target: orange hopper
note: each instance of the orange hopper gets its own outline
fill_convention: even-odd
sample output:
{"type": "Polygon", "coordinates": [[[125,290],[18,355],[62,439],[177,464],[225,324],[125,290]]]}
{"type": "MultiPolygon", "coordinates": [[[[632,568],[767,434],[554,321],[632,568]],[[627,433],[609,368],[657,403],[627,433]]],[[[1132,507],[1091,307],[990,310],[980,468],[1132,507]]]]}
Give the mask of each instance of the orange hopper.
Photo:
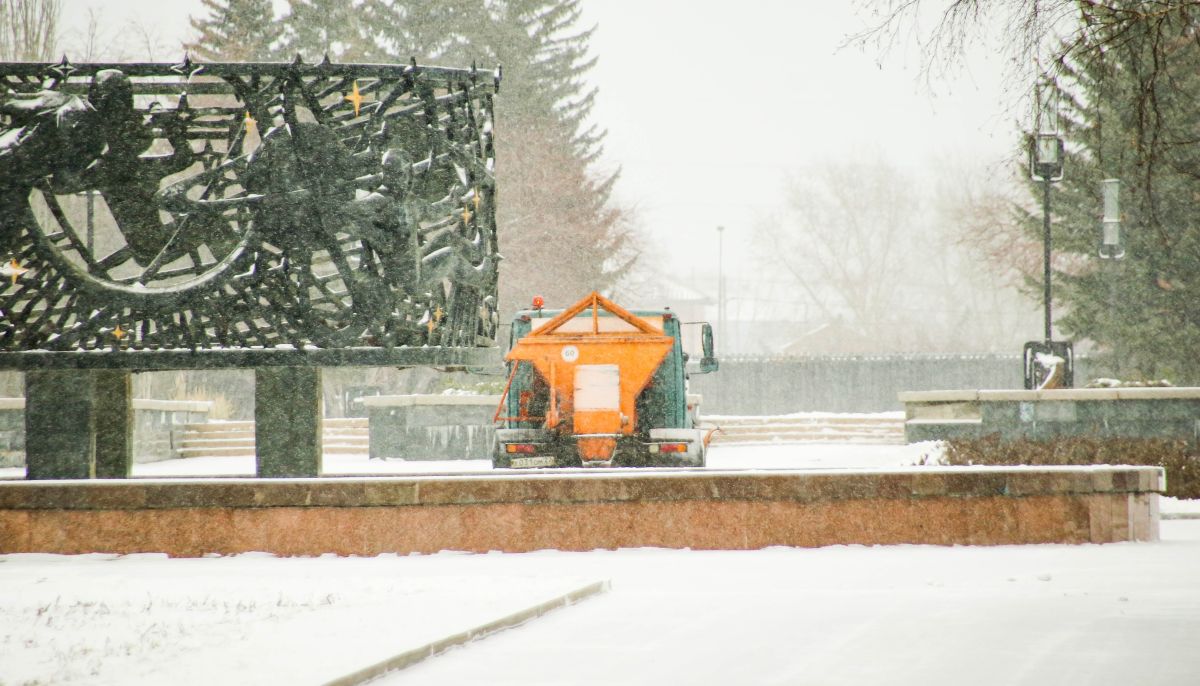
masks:
{"type": "Polygon", "coordinates": [[[673,345],[673,338],[597,293],[593,292],[517,342],[505,358],[510,361],[529,361],[551,389],[545,427],[575,434],[581,460],[585,463],[612,460],[617,436],[632,434],[636,423],[636,400],[673,345]],[[599,313],[601,308],[630,326],[613,326],[608,316],[603,323],[599,313]],[[590,327],[586,317],[576,317],[588,309],[592,309],[590,327]]]}

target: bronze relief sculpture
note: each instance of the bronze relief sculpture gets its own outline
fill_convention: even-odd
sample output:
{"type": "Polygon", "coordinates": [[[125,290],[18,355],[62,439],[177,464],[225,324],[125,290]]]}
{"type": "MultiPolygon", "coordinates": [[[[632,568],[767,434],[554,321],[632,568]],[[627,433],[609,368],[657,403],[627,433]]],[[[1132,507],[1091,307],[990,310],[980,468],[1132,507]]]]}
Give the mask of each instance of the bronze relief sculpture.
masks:
{"type": "Polygon", "coordinates": [[[0,64],[0,275],[0,350],[193,349],[400,347],[411,346],[471,347],[492,345],[495,336],[497,260],[492,103],[500,78],[489,72],[408,65],[292,64],[69,64],[0,64]]]}

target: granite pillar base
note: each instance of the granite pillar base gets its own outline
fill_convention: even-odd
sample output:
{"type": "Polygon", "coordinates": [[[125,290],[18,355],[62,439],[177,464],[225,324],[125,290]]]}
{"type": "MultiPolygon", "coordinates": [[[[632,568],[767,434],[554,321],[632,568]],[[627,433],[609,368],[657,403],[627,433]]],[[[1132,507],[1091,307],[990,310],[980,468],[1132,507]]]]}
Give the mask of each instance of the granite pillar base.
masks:
{"type": "Polygon", "coordinates": [[[320,369],[313,367],[269,367],[255,369],[255,413],[256,475],[260,477],[315,477],[320,475],[322,467],[322,394],[320,369]]]}
{"type": "Polygon", "coordinates": [[[26,479],[53,479],[124,478],[129,476],[132,463],[132,439],[131,374],[122,370],[35,370],[26,373],[25,427],[26,479]]]}

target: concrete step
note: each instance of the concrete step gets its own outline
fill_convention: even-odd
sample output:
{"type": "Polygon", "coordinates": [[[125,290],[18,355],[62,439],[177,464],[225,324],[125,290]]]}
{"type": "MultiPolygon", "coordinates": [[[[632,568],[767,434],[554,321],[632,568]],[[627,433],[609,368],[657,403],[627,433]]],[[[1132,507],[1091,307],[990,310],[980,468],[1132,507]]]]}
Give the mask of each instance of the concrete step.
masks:
{"type": "Polygon", "coordinates": [[[725,445],[787,443],[830,443],[896,445],[905,443],[903,436],[875,436],[859,434],[829,435],[815,435],[783,434],[766,437],[761,436],[747,437],[723,437],[717,433],[711,441],[711,445],[725,445]]]}
{"type": "Polygon", "coordinates": [[[369,436],[365,435],[361,436],[345,435],[333,435],[325,434],[323,437],[323,444],[327,446],[331,444],[348,445],[356,445],[365,447],[369,445],[369,436]]]}
{"type": "MultiPolygon", "coordinates": [[[[201,424],[187,425],[181,436],[179,455],[185,457],[252,456],[255,452],[255,438],[254,423],[250,421],[214,421],[201,424]]],[[[323,422],[323,450],[327,453],[368,455],[369,450],[369,431],[367,418],[325,418],[323,422]]]]}
{"type": "Polygon", "coordinates": [[[842,441],[865,440],[877,440],[885,442],[902,442],[904,434],[874,434],[847,432],[840,433],[824,432],[781,432],[766,434],[730,434],[719,432],[713,435],[713,443],[796,441],[842,441]]]}
{"type": "Polygon", "coordinates": [[[182,433],[183,440],[243,440],[247,439],[253,441],[255,434],[253,430],[208,431],[196,431],[188,429],[182,433]]]}
{"type": "Polygon", "coordinates": [[[877,415],[844,414],[827,414],[772,416],[707,416],[702,419],[701,425],[706,428],[719,428],[711,440],[716,444],[791,442],[823,442],[893,444],[904,444],[904,419],[901,412],[877,415]]]}
{"type": "Polygon", "coordinates": [[[894,433],[903,431],[903,423],[898,423],[894,425],[872,424],[784,424],[766,424],[757,426],[743,425],[705,424],[712,427],[719,427],[723,432],[751,434],[760,433],[770,433],[783,431],[810,432],[846,432],[869,433],[894,433]]]}
{"type": "Polygon", "coordinates": [[[231,457],[254,456],[254,445],[248,447],[244,446],[211,447],[193,448],[182,448],[177,452],[180,458],[224,457],[231,457]]]}
{"type": "Polygon", "coordinates": [[[184,432],[197,432],[204,433],[233,431],[248,432],[253,433],[254,427],[254,422],[248,421],[219,420],[202,423],[193,423],[184,425],[184,432]]]}
{"type": "MultiPolygon", "coordinates": [[[[209,422],[188,424],[184,427],[186,431],[213,432],[230,431],[254,431],[254,424],[253,420],[214,420],[209,422]]],[[[365,429],[369,427],[368,418],[323,418],[323,425],[325,429],[365,429]]]]}
{"type": "Polygon", "coordinates": [[[819,437],[824,436],[836,437],[845,436],[902,436],[904,431],[884,430],[841,430],[827,427],[821,428],[782,428],[771,430],[764,430],[746,431],[721,427],[716,435],[727,438],[738,437],[749,439],[758,439],[784,435],[807,436],[819,437]]]}
{"type": "Polygon", "coordinates": [[[232,438],[224,437],[190,437],[185,435],[179,444],[180,449],[214,447],[232,447],[253,446],[255,443],[253,436],[232,438]]]}
{"type": "MultiPolygon", "coordinates": [[[[226,457],[236,456],[241,457],[252,457],[255,453],[255,445],[252,443],[247,445],[225,446],[206,446],[182,448],[179,451],[179,458],[226,457]]],[[[323,443],[323,452],[333,454],[369,455],[369,446],[365,445],[338,443],[323,443]]]]}
{"type": "MultiPolygon", "coordinates": [[[[255,436],[255,431],[209,431],[205,432],[186,430],[181,435],[186,439],[207,440],[248,439],[253,440],[255,436]]],[[[325,429],[322,434],[327,437],[336,437],[340,436],[353,437],[367,437],[369,433],[367,429],[325,429]]]]}
{"type": "Polygon", "coordinates": [[[875,415],[849,414],[837,415],[833,414],[795,415],[737,416],[706,415],[701,418],[704,422],[730,426],[776,424],[830,425],[853,424],[891,425],[897,423],[904,424],[904,414],[898,412],[875,415]]]}
{"type": "Polygon", "coordinates": [[[323,422],[324,428],[356,428],[367,429],[369,425],[369,418],[365,417],[349,417],[347,418],[325,418],[323,422]]]}

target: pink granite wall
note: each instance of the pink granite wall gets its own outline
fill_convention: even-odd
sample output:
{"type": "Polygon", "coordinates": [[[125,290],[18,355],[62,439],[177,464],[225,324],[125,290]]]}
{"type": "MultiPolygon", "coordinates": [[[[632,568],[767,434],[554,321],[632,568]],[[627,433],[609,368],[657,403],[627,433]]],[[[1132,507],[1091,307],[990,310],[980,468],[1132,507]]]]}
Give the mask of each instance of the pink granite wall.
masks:
{"type": "Polygon", "coordinates": [[[657,482],[653,498],[629,497],[639,486],[635,479],[532,481],[520,484],[489,479],[421,481],[336,480],[329,491],[312,480],[204,485],[228,500],[198,497],[194,491],[158,492],[154,483],[95,482],[98,489],[73,499],[70,486],[32,487],[22,494],[0,484],[0,553],[164,552],[176,556],[266,551],[282,555],[428,553],[445,550],[522,552],[541,549],[584,550],[646,546],[703,549],[756,549],[776,545],[809,547],[838,544],[895,544],[980,545],[1158,540],[1157,477],[1128,467],[1125,472],[1069,474],[1061,469],[1029,471],[1010,479],[1002,470],[943,471],[942,478],[878,479],[872,492],[861,478],[803,483],[806,474],[771,475],[772,481],[748,485],[726,480],[720,487],[745,490],[740,497],[711,497],[718,483],[698,478],[657,482]],[[992,477],[982,489],[971,475],[992,477]]]}

